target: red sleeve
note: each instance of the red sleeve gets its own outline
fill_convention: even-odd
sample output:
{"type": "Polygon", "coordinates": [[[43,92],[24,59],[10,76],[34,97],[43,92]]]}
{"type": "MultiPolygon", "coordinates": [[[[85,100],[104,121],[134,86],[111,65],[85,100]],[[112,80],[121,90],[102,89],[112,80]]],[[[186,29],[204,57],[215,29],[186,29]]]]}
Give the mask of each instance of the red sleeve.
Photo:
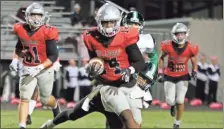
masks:
{"type": "Polygon", "coordinates": [[[46,32],[45,30],[46,34],[46,40],[58,40],[58,29],[52,26],[46,26],[46,30],[45,28],[46,32]]]}
{"type": "Polygon", "coordinates": [[[160,49],[161,51],[166,53],[167,51],[167,47],[169,43],[169,41],[167,40],[163,41],[162,41],[160,45],[160,49]]]}
{"type": "Polygon", "coordinates": [[[86,46],[88,50],[93,51],[92,46],[91,48],[91,43],[89,41],[89,31],[87,29],[85,32],[84,30],[83,36],[83,40],[85,44],[85,46],[86,46]]]}
{"type": "Polygon", "coordinates": [[[130,29],[124,28],[128,30],[123,30],[127,32],[123,32],[125,33],[125,45],[126,47],[133,44],[137,43],[139,39],[139,33],[137,28],[128,28],[130,29]]]}
{"type": "Polygon", "coordinates": [[[197,56],[199,50],[198,45],[192,44],[190,44],[190,47],[192,56],[197,56]]]}
{"type": "Polygon", "coordinates": [[[16,35],[21,25],[20,23],[15,23],[13,26],[13,30],[16,35]]]}

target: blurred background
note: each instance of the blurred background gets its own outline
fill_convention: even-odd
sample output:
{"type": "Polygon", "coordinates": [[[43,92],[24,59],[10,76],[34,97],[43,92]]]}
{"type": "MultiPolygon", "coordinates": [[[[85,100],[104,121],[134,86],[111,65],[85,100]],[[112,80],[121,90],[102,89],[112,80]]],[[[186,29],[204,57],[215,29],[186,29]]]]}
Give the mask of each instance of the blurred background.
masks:
{"type": "MultiPolygon", "coordinates": [[[[156,48],[158,52],[160,52],[159,48],[161,40],[172,39],[170,32],[173,25],[177,22],[181,22],[187,25],[190,30],[189,40],[199,45],[199,56],[204,56],[207,64],[211,64],[211,56],[216,58],[221,73],[224,73],[224,60],[223,56],[224,40],[223,4],[223,0],[110,0],[128,10],[136,10],[143,14],[145,21],[144,33],[148,33],[152,34],[156,41],[156,48]]],[[[60,71],[56,72],[53,94],[57,98],[66,103],[68,108],[74,106],[75,102],[90,92],[93,86],[91,81],[87,80],[83,80],[80,70],[82,67],[89,59],[87,51],[82,40],[82,31],[96,24],[94,17],[98,9],[104,2],[100,0],[35,0],[43,5],[45,9],[51,16],[49,24],[55,26],[59,29],[59,40],[58,45],[61,66],[60,71]],[[76,81],[75,85],[71,84],[71,80],[76,81]]],[[[22,22],[25,20],[23,10],[34,1],[18,1],[1,1],[1,61],[0,65],[1,71],[1,83],[0,88],[1,102],[10,102],[13,104],[18,102],[18,85],[19,73],[11,73],[8,68],[12,58],[12,53],[17,42],[17,37],[14,35],[12,27],[15,22],[22,22]]],[[[157,83],[152,89],[152,94],[154,99],[164,103],[164,93],[162,84],[157,83]]],[[[195,90],[197,86],[195,81],[191,81],[189,90],[186,98],[186,102],[189,102],[194,99],[197,98],[195,90]]],[[[218,84],[217,94],[216,96],[218,103],[221,103],[223,99],[223,94],[224,80],[222,76],[218,84]]],[[[206,88],[202,92],[207,96],[210,88],[206,82],[206,88]]],[[[201,105],[209,106],[207,100],[201,105]]]]}

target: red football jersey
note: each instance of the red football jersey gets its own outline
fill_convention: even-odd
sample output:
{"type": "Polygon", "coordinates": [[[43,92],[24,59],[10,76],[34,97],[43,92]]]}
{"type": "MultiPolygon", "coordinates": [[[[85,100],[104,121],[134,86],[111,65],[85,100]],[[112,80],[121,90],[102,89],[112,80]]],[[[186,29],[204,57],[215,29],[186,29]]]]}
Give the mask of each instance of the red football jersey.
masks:
{"type": "Polygon", "coordinates": [[[175,50],[175,49],[172,43],[172,40],[165,40],[167,41],[162,41],[161,46],[161,51],[162,51],[167,54],[168,54],[168,64],[166,68],[165,69],[164,74],[169,75],[167,76],[177,77],[185,75],[189,73],[188,70],[188,64],[187,66],[188,61],[192,56],[196,56],[198,52],[198,46],[193,44],[192,44],[188,41],[186,45],[187,45],[182,52],[178,54],[175,50]]]}
{"type": "Polygon", "coordinates": [[[121,27],[119,32],[116,35],[109,45],[106,47],[104,47],[102,43],[95,39],[99,38],[96,34],[96,36],[91,35],[90,33],[95,31],[96,33],[97,29],[95,28],[93,28],[84,32],[84,36],[83,36],[86,47],[91,51],[95,51],[97,55],[97,57],[104,59],[104,65],[105,71],[106,73],[101,75],[101,77],[107,80],[111,81],[115,81],[120,79],[122,75],[118,73],[116,73],[116,67],[118,67],[121,69],[127,68],[130,66],[127,53],[126,52],[126,47],[132,44],[137,43],[138,39],[138,30],[136,29],[132,29],[121,27]]]}
{"type": "Polygon", "coordinates": [[[38,65],[42,63],[47,59],[46,44],[46,40],[58,40],[58,29],[54,27],[44,25],[39,28],[35,33],[30,36],[29,35],[25,29],[24,26],[24,24],[19,23],[15,23],[17,24],[14,24],[14,31],[17,36],[22,43],[23,47],[23,49],[27,49],[28,51],[23,61],[24,65],[30,66],[34,66],[38,65]]]}

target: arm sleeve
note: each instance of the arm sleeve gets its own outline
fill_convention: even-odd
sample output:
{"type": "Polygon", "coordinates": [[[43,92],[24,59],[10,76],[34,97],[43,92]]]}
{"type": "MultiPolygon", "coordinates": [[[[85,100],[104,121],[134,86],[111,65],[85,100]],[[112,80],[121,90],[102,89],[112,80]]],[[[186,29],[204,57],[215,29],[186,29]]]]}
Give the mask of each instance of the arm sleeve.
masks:
{"type": "Polygon", "coordinates": [[[214,73],[211,68],[208,68],[207,70],[208,74],[213,75],[217,72],[215,71],[214,73]]]}
{"type": "Polygon", "coordinates": [[[93,57],[97,57],[97,55],[95,51],[92,51],[88,49],[88,51],[90,59],[95,58],[93,57]]]}
{"type": "Polygon", "coordinates": [[[97,56],[96,52],[92,49],[91,45],[88,39],[88,31],[85,31],[83,35],[83,40],[86,47],[88,51],[90,59],[91,59],[97,56]]]}
{"type": "Polygon", "coordinates": [[[198,65],[198,71],[202,73],[206,74],[207,69],[202,69],[200,65],[198,65]]]}
{"type": "Polygon", "coordinates": [[[126,51],[127,53],[129,58],[128,58],[130,63],[135,69],[136,72],[140,72],[144,70],[145,68],[145,63],[141,53],[136,43],[131,45],[130,45],[126,47],[126,51]]]}
{"type": "Polygon", "coordinates": [[[216,71],[219,75],[220,76],[221,76],[220,69],[216,69],[218,70],[216,71]]]}
{"type": "Polygon", "coordinates": [[[148,53],[148,57],[149,57],[151,63],[156,66],[158,65],[158,55],[156,51],[157,50],[154,50],[150,53],[148,53]]]}
{"type": "Polygon", "coordinates": [[[165,53],[166,53],[166,47],[167,43],[165,42],[161,42],[160,46],[160,50],[165,53]]]}
{"type": "Polygon", "coordinates": [[[152,65],[151,69],[149,69],[149,70],[153,77],[156,73],[157,75],[158,65],[158,55],[156,51],[157,50],[153,50],[153,52],[149,53],[148,56],[150,60],[150,62],[152,65]]]}
{"type": "Polygon", "coordinates": [[[195,45],[191,44],[191,48],[192,56],[191,54],[192,57],[197,56],[199,50],[198,45],[195,45]]]}
{"type": "Polygon", "coordinates": [[[23,47],[22,42],[18,39],[17,43],[15,47],[17,49],[23,49],[23,47]]]}
{"type": "Polygon", "coordinates": [[[20,53],[23,48],[22,42],[18,39],[17,43],[15,47],[15,51],[17,55],[20,55],[20,53]]]}
{"type": "Polygon", "coordinates": [[[58,56],[58,53],[57,44],[56,40],[46,40],[46,50],[48,59],[52,61],[53,63],[57,60],[58,56]]]}

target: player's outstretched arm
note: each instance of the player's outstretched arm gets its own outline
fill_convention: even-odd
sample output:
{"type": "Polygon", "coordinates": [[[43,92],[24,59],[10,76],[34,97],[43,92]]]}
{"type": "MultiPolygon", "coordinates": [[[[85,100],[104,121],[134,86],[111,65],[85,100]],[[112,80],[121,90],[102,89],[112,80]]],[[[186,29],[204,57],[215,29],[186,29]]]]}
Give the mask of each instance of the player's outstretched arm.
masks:
{"type": "Polygon", "coordinates": [[[196,79],[197,75],[198,65],[197,64],[197,60],[196,56],[192,57],[191,58],[192,67],[192,71],[191,75],[194,80],[196,79]]]}
{"type": "Polygon", "coordinates": [[[159,82],[163,82],[164,81],[163,76],[163,69],[164,63],[164,59],[167,55],[168,54],[162,51],[160,54],[159,58],[158,67],[158,80],[159,82]]]}
{"type": "Polygon", "coordinates": [[[197,71],[198,70],[197,59],[195,56],[193,57],[191,57],[192,70],[195,71],[197,71]]]}
{"type": "Polygon", "coordinates": [[[164,64],[164,58],[168,55],[164,52],[161,52],[159,58],[158,64],[159,72],[160,74],[160,72],[163,68],[164,64]]]}

